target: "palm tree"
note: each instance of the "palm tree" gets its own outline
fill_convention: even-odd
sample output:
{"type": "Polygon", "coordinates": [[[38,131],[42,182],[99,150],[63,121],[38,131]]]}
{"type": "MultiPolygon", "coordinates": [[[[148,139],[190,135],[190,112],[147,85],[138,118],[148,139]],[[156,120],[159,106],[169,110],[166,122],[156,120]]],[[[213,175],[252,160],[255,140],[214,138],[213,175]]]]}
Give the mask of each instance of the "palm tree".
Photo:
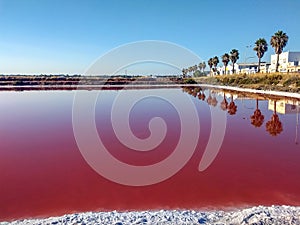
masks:
{"type": "Polygon", "coordinates": [[[213,63],[215,73],[216,71],[217,73],[217,66],[219,62],[219,58],[216,56],[215,56],[212,61],[213,63]]]}
{"type": "Polygon", "coordinates": [[[235,73],[235,69],[234,66],[237,61],[239,58],[239,53],[237,49],[232,49],[230,53],[230,59],[233,65],[232,71],[233,75],[235,73]]]}
{"type": "Polygon", "coordinates": [[[258,69],[257,71],[259,74],[260,70],[261,58],[263,57],[265,52],[268,50],[268,46],[267,41],[263,38],[259,38],[255,43],[255,47],[252,49],[257,52],[256,53],[258,58],[258,69]]]}
{"type": "Polygon", "coordinates": [[[276,101],[274,101],[274,112],[270,120],[266,124],[266,129],[272,136],[276,136],[276,135],[281,133],[283,130],[282,124],[276,112],[276,101]]]}
{"type": "Polygon", "coordinates": [[[202,63],[201,61],[198,65],[199,70],[202,71],[202,63]]]}
{"type": "Polygon", "coordinates": [[[185,76],[188,75],[189,71],[189,69],[187,67],[185,70],[185,76]]]}
{"type": "Polygon", "coordinates": [[[256,110],[255,110],[253,115],[250,117],[251,121],[251,124],[256,127],[260,127],[263,124],[264,120],[264,115],[261,114],[261,112],[258,107],[258,99],[256,99],[256,110]]]}
{"type": "Polygon", "coordinates": [[[191,73],[193,72],[193,67],[191,65],[188,69],[190,75],[191,77],[191,73]]]}
{"type": "Polygon", "coordinates": [[[210,68],[210,76],[211,74],[211,73],[213,65],[213,58],[211,58],[208,60],[208,64],[210,68]]]}
{"type": "Polygon", "coordinates": [[[204,73],[206,66],[205,60],[204,62],[203,60],[202,67],[203,73],[204,73]]]}
{"type": "Polygon", "coordinates": [[[206,66],[206,64],[203,60],[203,62],[200,62],[198,66],[199,70],[203,72],[204,74],[204,70],[206,66]]]}
{"type": "Polygon", "coordinates": [[[187,74],[188,70],[184,68],[182,70],[183,78],[185,78],[187,74]]]}
{"type": "Polygon", "coordinates": [[[198,67],[197,65],[194,65],[193,68],[194,73],[197,71],[198,67]]]}
{"type": "Polygon", "coordinates": [[[225,69],[225,73],[224,73],[226,76],[227,67],[230,60],[230,57],[228,53],[224,53],[226,54],[222,55],[222,61],[224,65],[225,69]]]}
{"type": "Polygon", "coordinates": [[[206,64],[204,60],[201,64],[201,67],[203,74],[206,67],[206,64]]]}
{"type": "Polygon", "coordinates": [[[283,49],[286,45],[289,37],[283,31],[279,30],[271,37],[270,43],[273,48],[274,48],[275,52],[277,55],[276,68],[276,72],[278,72],[279,60],[279,55],[282,53],[283,49]]]}

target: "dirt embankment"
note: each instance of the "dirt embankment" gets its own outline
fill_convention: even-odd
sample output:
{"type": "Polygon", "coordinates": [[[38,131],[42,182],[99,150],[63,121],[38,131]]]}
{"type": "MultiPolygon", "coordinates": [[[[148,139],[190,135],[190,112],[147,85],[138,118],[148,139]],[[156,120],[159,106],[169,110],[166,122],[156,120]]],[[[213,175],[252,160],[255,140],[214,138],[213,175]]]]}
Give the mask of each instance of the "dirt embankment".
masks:
{"type": "Polygon", "coordinates": [[[106,76],[84,76],[76,75],[72,76],[58,75],[2,75],[0,78],[0,86],[68,86],[73,85],[71,86],[80,85],[120,85],[133,84],[131,85],[138,84],[179,84],[183,82],[182,78],[172,77],[161,77],[157,78],[145,77],[124,77],[112,76],[114,77],[106,76]]]}
{"type": "Polygon", "coordinates": [[[250,74],[226,75],[222,75],[211,77],[204,77],[194,78],[197,83],[202,83],[220,85],[239,87],[244,88],[248,88],[260,90],[269,90],[289,92],[300,93],[300,74],[275,73],[270,74],[250,74]]]}

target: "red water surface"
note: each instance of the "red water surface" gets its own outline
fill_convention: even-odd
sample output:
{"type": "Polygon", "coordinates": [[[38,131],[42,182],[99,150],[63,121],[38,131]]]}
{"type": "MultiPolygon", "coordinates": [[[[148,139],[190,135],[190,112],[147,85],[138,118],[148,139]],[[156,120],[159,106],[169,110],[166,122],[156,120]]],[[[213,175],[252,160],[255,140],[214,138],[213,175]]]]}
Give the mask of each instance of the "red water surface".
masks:
{"type": "MultiPolygon", "coordinates": [[[[250,118],[256,107],[256,99],[234,99],[237,109],[236,115],[227,115],[227,124],[225,137],[219,153],[209,168],[202,172],[197,170],[208,140],[211,123],[210,111],[207,102],[189,95],[195,105],[199,116],[201,129],[198,144],[194,154],[187,164],[176,175],[160,183],[148,186],[136,187],[121,185],[108,180],[94,171],[83,158],[77,146],[72,130],[72,107],[74,91],[33,91],[29,92],[0,92],[0,221],[27,218],[60,215],[67,213],[89,211],[165,209],[192,209],[238,207],[279,204],[300,205],[300,147],[295,142],[297,114],[278,114],[283,130],[276,136],[272,136],[266,129],[266,124],[275,112],[268,110],[268,100],[259,100],[259,107],[264,117],[264,123],[259,127],[253,127],[250,118]]],[[[157,98],[148,98],[138,103],[132,110],[130,122],[133,133],[140,138],[149,136],[148,123],[151,118],[157,116],[164,118],[169,130],[163,142],[153,151],[139,153],[127,148],[115,137],[110,121],[110,113],[112,102],[117,92],[106,90],[104,103],[96,105],[96,122],[99,135],[113,156],[124,162],[139,166],[153,164],[166,158],[176,146],[180,132],[179,115],[171,105],[157,98]]],[[[219,102],[216,106],[219,110],[223,95],[213,94],[219,102]]],[[[180,90],[167,90],[175,94],[188,95],[180,90]]],[[[210,95],[206,90],[206,98],[210,95]]],[[[155,90],[158,94],[161,90],[155,90]]],[[[231,98],[227,98],[228,104],[231,98]]]]}

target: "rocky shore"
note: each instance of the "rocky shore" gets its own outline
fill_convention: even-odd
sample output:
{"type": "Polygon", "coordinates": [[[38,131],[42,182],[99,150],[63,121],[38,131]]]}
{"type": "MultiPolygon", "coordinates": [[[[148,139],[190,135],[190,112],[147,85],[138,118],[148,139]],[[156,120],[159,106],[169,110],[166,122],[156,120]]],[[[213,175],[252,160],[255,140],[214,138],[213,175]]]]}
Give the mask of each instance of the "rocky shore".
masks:
{"type": "Polygon", "coordinates": [[[259,206],[240,210],[226,211],[205,211],[183,210],[171,210],[149,211],[141,211],[119,212],[114,211],[110,212],[93,212],[70,214],[58,217],[54,217],[43,219],[29,219],[10,222],[0,222],[0,225],[9,225],[7,224],[16,225],[53,225],[57,224],[72,225],[88,225],[103,224],[120,225],[143,224],[156,224],[160,225],[171,224],[184,224],[188,225],[193,224],[222,225],[246,225],[251,224],[260,225],[269,224],[271,225],[300,224],[300,207],[284,206],[271,206],[269,207],[259,206]]]}

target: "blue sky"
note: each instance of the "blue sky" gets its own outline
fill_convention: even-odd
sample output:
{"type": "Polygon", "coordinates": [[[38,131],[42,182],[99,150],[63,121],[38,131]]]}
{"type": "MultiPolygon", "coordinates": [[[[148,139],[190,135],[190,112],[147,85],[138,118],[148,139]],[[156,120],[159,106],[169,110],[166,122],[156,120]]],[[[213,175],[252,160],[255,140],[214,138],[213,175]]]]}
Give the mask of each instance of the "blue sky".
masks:
{"type": "MultiPolygon", "coordinates": [[[[0,74],[17,74],[66,73],[70,74],[83,73],[93,61],[111,49],[130,42],[145,40],[159,40],[172,42],[190,49],[205,60],[216,55],[220,56],[234,48],[240,50],[240,62],[248,57],[255,56],[255,52],[246,46],[253,44],[257,38],[264,37],[269,42],[271,35],[279,29],[287,33],[290,38],[285,50],[300,51],[300,0],[268,0],[264,1],[258,0],[234,0],[230,1],[192,0],[181,1],[177,0],[93,0],[72,1],[66,0],[0,0],[0,74]]],[[[267,62],[274,51],[269,45],[269,50],[264,58],[267,62]]]]}

